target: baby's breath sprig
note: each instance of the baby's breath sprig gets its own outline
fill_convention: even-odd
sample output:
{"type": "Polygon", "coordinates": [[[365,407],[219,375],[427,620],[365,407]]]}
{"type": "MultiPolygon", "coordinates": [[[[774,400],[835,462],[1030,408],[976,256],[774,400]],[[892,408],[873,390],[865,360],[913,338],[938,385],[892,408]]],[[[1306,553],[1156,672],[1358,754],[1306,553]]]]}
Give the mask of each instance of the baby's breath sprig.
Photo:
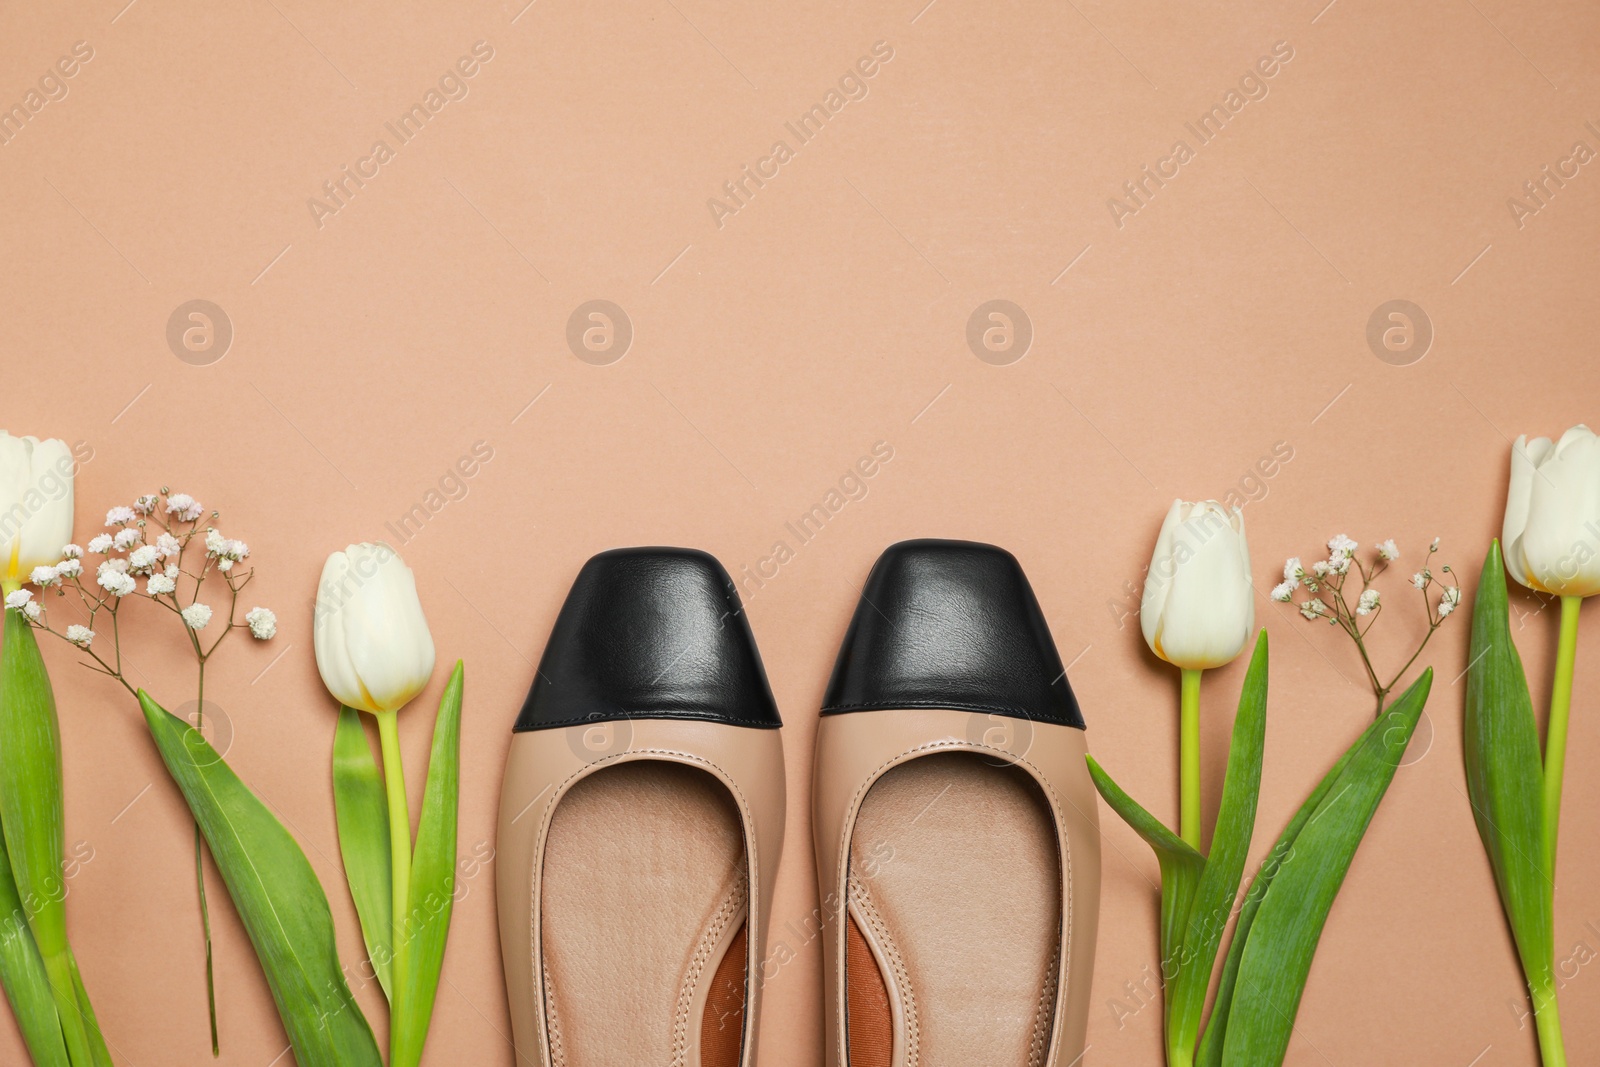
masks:
{"type": "Polygon", "coordinates": [[[240,595],[254,576],[253,569],[238,566],[251,554],[245,542],[224,537],[214,525],[201,526],[202,519],[218,520],[219,511],[206,512],[192,496],[163,489],[160,494],[141,495],[131,506],[116,506],[106,513],[106,530],[88,541],[87,554],[104,557],[96,567],[92,582],[86,579],[84,549],[75,544],[64,546],[60,563],[34,568],[29,581],[42,590],[55,589],[60,598],[73,594],[86,619],[57,630],[27,589],[12,595],[30,624],[75,646],[90,658],[85,665],[116,680],[135,697],[138,692],[126,677],[120,644],[120,611],[128,597],[148,600],[176,616],[197,660],[198,716],[203,716],[205,664],[234,629],[246,629],[260,641],[276,634],[276,615],[259,605],[239,616],[240,595]],[[209,578],[213,591],[220,580],[227,603],[226,622],[208,642],[202,634],[215,620],[213,607],[200,599],[209,578]],[[111,650],[104,656],[94,647],[98,627],[110,626],[111,650]]]}
{"type": "MultiPolygon", "coordinates": [[[[82,665],[116,680],[137,700],[139,691],[127,679],[120,641],[120,614],[128,598],[146,599],[175,616],[197,661],[195,728],[204,724],[206,664],[234,629],[246,629],[259,641],[276,635],[276,616],[269,608],[254,606],[240,616],[240,595],[255,575],[252,567],[239,566],[251,553],[245,542],[225,537],[213,524],[221,516],[214,510],[209,513],[188,493],[172,493],[164,486],[158,494],[143,494],[130,505],[117,505],[106,513],[105,530],[88,541],[87,553],[102,557],[89,581],[84,566],[85,549],[75,544],[64,545],[59,563],[33,568],[28,581],[42,591],[54,589],[58,597],[75,596],[85,620],[56,629],[31,590],[21,589],[7,596],[6,606],[20,610],[27,623],[78,648],[87,658],[82,665]],[[202,592],[218,593],[227,606],[220,625],[212,604],[201,599],[202,592]],[[97,631],[109,628],[110,650],[96,646],[97,631]]],[[[218,1051],[211,943],[204,877],[203,843],[197,822],[195,826],[195,870],[205,945],[207,989],[213,1052],[218,1051]]]]}
{"type": "Polygon", "coordinates": [[[1386,605],[1374,581],[1398,559],[1401,554],[1393,538],[1375,544],[1373,557],[1365,562],[1357,555],[1358,543],[1342,533],[1328,540],[1329,556],[1306,569],[1299,557],[1291,557],[1284,566],[1283,581],[1271,590],[1271,599],[1283,603],[1296,603],[1301,614],[1308,622],[1322,620],[1343,630],[1355,643],[1375,697],[1377,715],[1383,712],[1385,700],[1419,657],[1433,635],[1460,602],[1460,586],[1450,565],[1440,566],[1437,576],[1428,563],[1439,550],[1439,538],[1432,539],[1423,567],[1410,578],[1411,585],[1421,593],[1429,629],[1404,665],[1384,684],[1373,663],[1366,638],[1386,605]],[[1303,588],[1308,595],[1296,602],[1295,593],[1303,588]],[[1439,591],[1436,600],[1431,591],[1437,586],[1439,591]],[[1361,579],[1358,588],[1351,575],[1361,579]]]}

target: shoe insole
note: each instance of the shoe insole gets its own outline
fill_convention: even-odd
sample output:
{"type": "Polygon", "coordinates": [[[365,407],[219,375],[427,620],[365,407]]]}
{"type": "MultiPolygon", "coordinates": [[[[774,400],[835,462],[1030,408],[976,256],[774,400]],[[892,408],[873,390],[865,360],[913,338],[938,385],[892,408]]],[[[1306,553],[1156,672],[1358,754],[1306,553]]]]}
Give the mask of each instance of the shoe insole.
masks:
{"type": "Polygon", "coordinates": [[[737,810],[725,787],[704,771],[672,762],[636,761],[601,770],[579,781],[558,801],[545,849],[541,905],[547,1019],[554,1067],[737,1067],[741,1049],[745,972],[746,863],[744,841],[737,810]]]}
{"type": "Polygon", "coordinates": [[[1062,914],[1058,849],[1051,811],[1035,780],[1014,766],[996,764],[970,752],[923,756],[890,770],[874,784],[862,804],[851,839],[848,896],[851,919],[846,946],[850,1067],[1037,1067],[1045,1062],[1053,1023],[1062,914]]]}

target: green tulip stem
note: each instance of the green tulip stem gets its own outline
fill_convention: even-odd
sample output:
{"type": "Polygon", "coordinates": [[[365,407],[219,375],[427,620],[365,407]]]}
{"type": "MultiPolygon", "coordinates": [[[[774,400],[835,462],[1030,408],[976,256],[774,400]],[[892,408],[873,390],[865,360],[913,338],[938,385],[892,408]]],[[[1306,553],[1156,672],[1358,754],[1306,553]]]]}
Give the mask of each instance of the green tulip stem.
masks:
{"type": "Polygon", "coordinates": [[[1184,668],[1181,672],[1180,794],[1180,838],[1198,851],[1201,843],[1200,816],[1200,776],[1199,707],[1201,670],[1184,668]]]}
{"type": "MultiPolygon", "coordinates": [[[[396,711],[379,711],[376,715],[379,730],[390,830],[392,893],[391,953],[395,997],[399,997],[409,955],[407,923],[411,860],[412,855],[408,804],[398,734],[396,711]]],[[[395,1002],[390,1008],[397,1016],[402,1006],[395,1002]]]]}
{"type": "Polygon", "coordinates": [[[1548,873],[1553,884],[1554,880],[1563,778],[1579,619],[1582,597],[1564,595],[1561,599],[1561,617],[1557,659],[1551,697],[1544,762],[1544,792],[1543,805],[1544,857],[1548,873]]]}
{"type": "Polygon", "coordinates": [[[1554,983],[1552,979],[1545,987],[1531,989],[1540,1054],[1541,1067],[1566,1067],[1567,1061],[1565,1054],[1554,983]]]}
{"type": "MultiPolygon", "coordinates": [[[[213,949],[205,881],[204,860],[204,842],[198,819],[193,819],[195,875],[205,954],[205,970],[208,1011],[213,1057],[217,1059],[220,1055],[220,1047],[216,1008],[213,949]]],[[[196,731],[203,727],[204,699],[205,659],[201,657],[198,668],[197,705],[195,721],[196,731]]]]}

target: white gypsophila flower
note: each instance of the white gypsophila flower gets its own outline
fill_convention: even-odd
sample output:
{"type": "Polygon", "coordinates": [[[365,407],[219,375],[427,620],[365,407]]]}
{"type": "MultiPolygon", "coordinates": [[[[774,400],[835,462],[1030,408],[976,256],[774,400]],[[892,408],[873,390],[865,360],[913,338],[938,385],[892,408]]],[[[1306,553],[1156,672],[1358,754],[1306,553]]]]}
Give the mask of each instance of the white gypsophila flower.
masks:
{"type": "Polygon", "coordinates": [[[1293,582],[1298,588],[1298,582],[1306,575],[1300,557],[1291,557],[1286,561],[1283,571],[1283,577],[1286,582],[1293,582]]]}
{"type": "Polygon", "coordinates": [[[56,583],[59,578],[59,570],[53,566],[39,566],[32,569],[29,576],[29,582],[42,587],[48,587],[56,583]]]}
{"type": "Polygon", "coordinates": [[[134,592],[136,588],[136,583],[133,577],[113,569],[109,569],[102,572],[98,579],[98,584],[112,594],[120,598],[134,592]]]}
{"type": "Polygon", "coordinates": [[[1380,559],[1386,561],[1393,561],[1399,557],[1399,551],[1393,538],[1377,543],[1376,548],[1380,559]]]}
{"type": "Polygon", "coordinates": [[[128,550],[142,542],[142,533],[139,529],[132,527],[127,527],[118,532],[113,539],[113,544],[117,550],[128,550]]]}
{"type": "Polygon", "coordinates": [[[29,602],[21,608],[23,614],[28,620],[36,622],[41,619],[43,612],[42,607],[36,602],[29,602]]]}
{"type": "Polygon", "coordinates": [[[95,636],[94,631],[85,626],[78,624],[68,625],[65,635],[67,640],[78,647],[85,649],[89,648],[95,636]]]}
{"type": "Polygon", "coordinates": [[[1358,547],[1358,543],[1346,535],[1341,533],[1330,538],[1327,543],[1330,555],[1330,561],[1342,557],[1352,556],[1358,547]]]}
{"type": "Polygon", "coordinates": [[[1274,587],[1270,594],[1271,599],[1278,602],[1285,603],[1290,601],[1293,593],[1298,586],[1298,582],[1286,581],[1274,587]]]}
{"type": "Polygon", "coordinates": [[[108,534],[100,534],[91,539],[88,543],[88,551],[97,554],[104,554],[110,551],[113,546],[113,538],[108,534]]]}
{"type": "Polygon", "coordinates": [[[224,555],[236,561],[240,561],[249,556],[250,550],[245,542],[235,539],[228,539],[224,547],[224,555]]]}
{"type": "Polygon", "coordinates": [[[1430,552],[1435,552],[1438,550],[1440,543],[1440,537],[1435,537],[1432,541],[1430,547],[1430,552]]]}
{"type": "Polygon", "coordinates": [[[180,573],[180,568],[175,564],[168,564],[164,569],[163,573],[169,579],[176,581],[180,573]]]}
{"type": "Polygon", "coordinates": [[[161,575],[152,575],[147,582],[147,593],[152,596],[158,596],[174,593],[176,585],[173,579],[163,574],[161,575]]]}
{"type": "Polygon", "coordinates": [[[212,616],[212,610],[209,606],[202,603],[194,603],[182,609],[180,613],[185,624],[192,630],[201,630],[208,624],[212,616]]]}
{"type": "Polygon", "coordinates": [[[12,609],[21,610],[32,601],[33,595],[32,590],[20,589],[8,594],[5,598],[5,607],[12,609]]]}
{"type": "Polygon", "coordinates": [[[181,552],[182,548],[181,542],[175,537],[169,533],[164,532],[157,537],[155,544],[157,551],[161,558],[175,557],[181,552]]]}
{"type": "Polygon", "coordinates": [[[61,554],[64,559],[76,560],[81,558],[83,554],[83,549],[79,546],[75,544],[67,544],[62,549],[61,554]]]}
{"type": "Polygon", "coordinates": [[[277,620],[274,612],[267,608],[255,606],[245,615],[245,620],[253,637],[259,640],[268,640],[275,636],[277,631],[277,620]]]}
{"type": "Polygon", "coordinates": [[[97,567],[97,576],[110,572],[121,573],[126,574],[130,566],[125,558],[112,558],[104,561],[97,567]]]}
{"type": "Polygon", "coordinates": [[[221,553],[226,541],[222,534],[215,528],[208,528],[205,537],[205,547],[208,554],[215,555],[221,553]]]}
{"type": "Polygon", "coordinates": [[[1449,615],[1459,603],[1460,597],[1460,588],[1453,586],[1449,586],[1442,593],[1439,606],[1439,614],[1441,618],[1449,615]]]}
{"type": "Polygon", "coordinates": [[[1379,606],[1380,594],[1377,589],[1368,589],[1362,592],[1358,600],[1356,611],[1357,615],[1367,615],[1373,612],[1379,606]]]}
{"type": "Polygon", "coordinates": [[[142,545],[133,550],[127,558],[132,572],[140,574],[146,574],[151,572],[158,561],[158,552],[154,546],[142,545]]]}
{"type": "Polygon", "coordinates": [[[1415,573],[1411,578],[1411,584],[1419,590],[1424,589],[1429,581],[1430,576],[1428,572],[1424,570],[1415,573]]]}
{"type": "Polygon", "coordinates": [[[119,505],[108,510],[105,522],[105,526],[124,526],[136,520],[137,515],[133,508],[119,505]]]}
{"type": "Polygon", "coordinates": [[[167,512],[175,516],[182,521],[196,521],[203,512],[203,506],[189,494],[177,493],[168,496],[166,508],[167,512]]]}
{"type": "Polygon", "coordinates": [[[223,557],[217,560],[216,565],[218,570],[224,573],[230,572],[235,564],[234,559],[223,557]]]}
{"type": "Polygon", "coordinates": [[[81,560],[74,557],[68,557],[55,565],[55,569],[62,578],[76,578],[81,575],[83,569],[81,560]]]}
{"type": "Polygon", "coordinates": [[[1328,610],[1326,604],[1319,598],[1314,598],[1300,605],[1300,611],[1303,617],[1309,620],[1315,620],[1322,617],[1328,610]]]}
{"type": "Polygon", "coordinates": [[[1318,561],[1313,564],[1312,573],[1316,578],[1324,578],[1329,572],[1329,564],[1325,561],[1318,561]]]}
{"type": "Polygon", "coordinates": [[[148,515],[153,512],[158,501],[158,497],[154,494],[143,494],[134,501],[133,510],[141,515],[148,515]]]}

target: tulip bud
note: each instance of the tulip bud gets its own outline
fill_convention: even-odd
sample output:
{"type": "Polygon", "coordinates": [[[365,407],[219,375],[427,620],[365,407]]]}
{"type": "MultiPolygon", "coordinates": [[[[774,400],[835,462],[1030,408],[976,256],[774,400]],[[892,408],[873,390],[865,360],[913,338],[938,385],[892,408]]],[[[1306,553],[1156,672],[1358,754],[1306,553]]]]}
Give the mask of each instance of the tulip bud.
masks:
{"type": "Polygon", "coordinates": [[[1145,581],[1140,610],[1141,627],[1147,643],[1159,657],[1184,669],[1207,669],[1227,663],[1240,653],[1254,625],[1254,599],[1247,542],[1240,508],[1229,509],[1213,500],[1193,503],[1175,499],[1162,526],[1145,581]]]}
{"type": "Polygon", "coordinates": [[[417,593],[413,573],[389,545],[362,543],[330,555],[323,570],[315,607],[314,644],[317,664],[325,686],[343,705],[373,713],[398,711],[427,685],[436,660],[433,641],[417,593]]]}
{"type": "Polygon", "coordinates": [[[0,429],[0,580],[11,583],[24,582],[35,567],[52,565],[62,559],[62,548],[71,540],[73,516],[73,476],[75,464],[69,447],[60,439],[39,440],[33,436],[15,437],[0,429]]]}
{"type": "Polygon", "coordinates": [[[1502,542],[1506,569],[1521,585],[1554,595],[1587,597],[1600,591],[1600,438],[1582,424],[1570,428],[1554,445],[1549,438],[1519,438],[1513,447],[1502,542]]]}

